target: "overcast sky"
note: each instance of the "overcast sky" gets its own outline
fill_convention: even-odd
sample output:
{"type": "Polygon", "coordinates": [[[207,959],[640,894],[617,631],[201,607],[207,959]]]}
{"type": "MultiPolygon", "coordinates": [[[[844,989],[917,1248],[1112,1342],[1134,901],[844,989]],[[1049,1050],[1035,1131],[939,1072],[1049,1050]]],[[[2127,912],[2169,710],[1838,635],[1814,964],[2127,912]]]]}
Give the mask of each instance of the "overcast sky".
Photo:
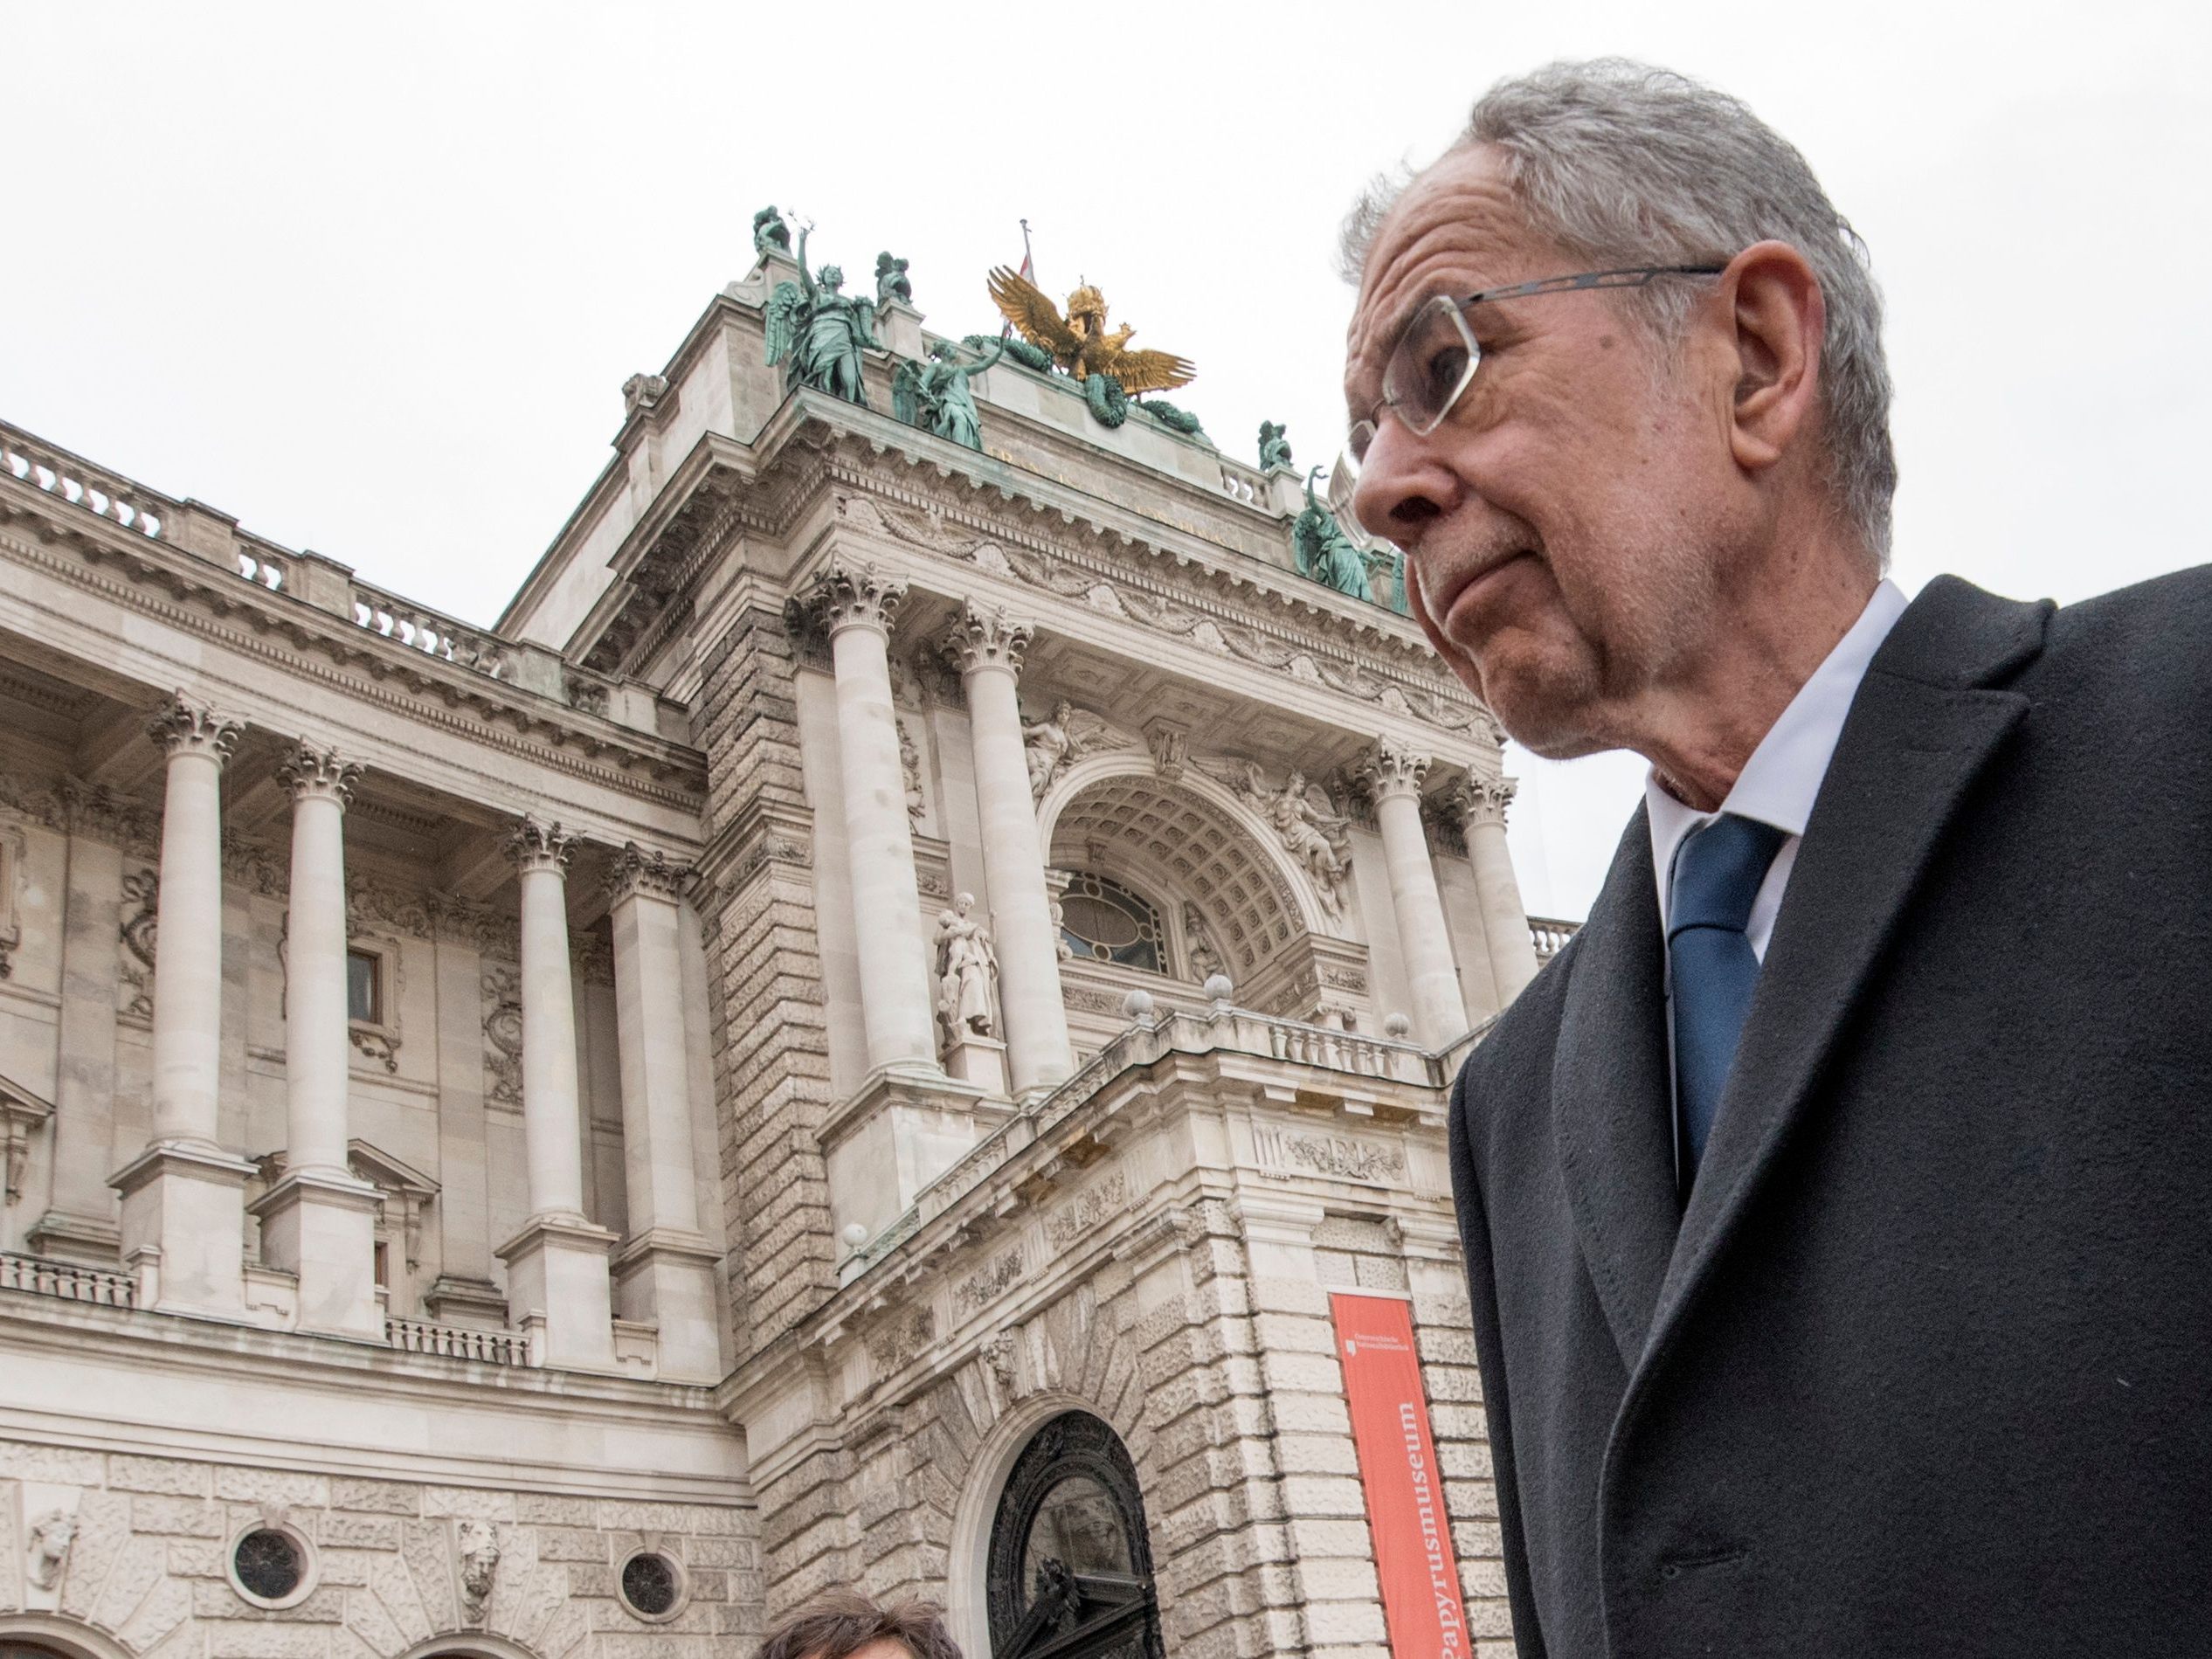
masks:
{"type": "MultiPolygon", "coordinates": [[[[1442,149],[1482,86],[1550,59],[1622,52],[1696,73],[1741,95],[1801,148],[1869,243],[1888,299],[1901,466],[1895,575],[1908,592],[1946,569],[2008,594],[2073,598],[2205,559],[2203,459],[2212,449],[2206,284],[2212,269],[2212,8],[2198,4],[1581,3],[880,6],[33,4],[0,3],[0,125],[10,164],[0,292],[0,418],[467,619],[490,621],[607,459],[626,375],[660,368],[714,294],[750,265],[750,217],[763,204],[795,204],[817,223],[814,252],[861,275],[883,247],[906,256],[929,326],[956,335],[992,326],[984,270],[1020,256],[1019,218],[1031,220],[1040,282],[1056,295],[1087,276],[1145,343],[1192,356],[1200,377],[1178,396],[1227,452],[1250,459],[1260,419],[1286,419],[1300,464],[1327,460],[1341,432],[1340,350],[1351,297],[1332,273],[1335,225],[1362,177],[1442,149]]],[[[1559,767],[1515,755],[1524,784],[1512,839],[1531,911],[1581,916],[1641,786],[1642,763],[1616,755],[1559,767]]]]}

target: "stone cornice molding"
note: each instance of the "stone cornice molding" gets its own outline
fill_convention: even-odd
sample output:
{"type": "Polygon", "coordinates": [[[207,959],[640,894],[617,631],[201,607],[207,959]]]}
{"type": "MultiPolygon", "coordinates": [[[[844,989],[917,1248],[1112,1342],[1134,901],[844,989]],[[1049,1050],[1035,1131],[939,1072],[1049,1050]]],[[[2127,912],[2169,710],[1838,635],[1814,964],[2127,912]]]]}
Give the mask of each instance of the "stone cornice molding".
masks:
{"type": "Polygon", "coordinates": [[[278,769],[277,777],[296,801],[317,798],[333,798],[343,809],[350,804],[354,787],[363,769],[359,764],[342,760],[334,750],[317,749],[304,737],[278,769]]]}
{"type": "Polygon", "coordinates": [[[557,824],[526,816],[511,832],[505,847],[507,855],[522,874],[547,870],[563,877],[577,838],[557,824]]]}
{"type": "Polygon", "coordinates": [[[632,840],[612,857],[604,879],[604,894],[612,907],[637,895],[675,902],[682,898],[695,873],[689,868],[671,861],[664,852],[656,848],[649,854],[632,840]]]}
{"type": "Polygon", "coordinates": [[[966,600],[950,626],[944,646],[945,660],[964,674],[997,667],[1018,677],[1023,655],[1034,637],[1032,624],[1013,620],[1003,607],[983,607],[966,600]]]}
{"type": "Polygon", "coordinates": [[[1418,798],[1433,760],[1429,755],[1416,751],[1385,735],[1362,758],[1358,771],[1372,798],[1379,801],[1399,796],[1418,798]]]}
{"type": "Polygon", "coordinates": [[[1503,827],[1507,820],[1507,809],[1517,792],[1517,780],[1502,777],[1491,778],[1470,772],[1456,781],[1444,792],[1445,804],[1462,819],[1467,829],[1488,826],[1503,827]]]}
{"type": "Polygon", "coordinates": [[[181,688],[152,715],[148,727],[149,736],[166,755],[173,758],[180,754],[200,754],[213,759],[219,768],[228,762],[244,729],[244,722],[218,712],[191,699],[181,688]]]}

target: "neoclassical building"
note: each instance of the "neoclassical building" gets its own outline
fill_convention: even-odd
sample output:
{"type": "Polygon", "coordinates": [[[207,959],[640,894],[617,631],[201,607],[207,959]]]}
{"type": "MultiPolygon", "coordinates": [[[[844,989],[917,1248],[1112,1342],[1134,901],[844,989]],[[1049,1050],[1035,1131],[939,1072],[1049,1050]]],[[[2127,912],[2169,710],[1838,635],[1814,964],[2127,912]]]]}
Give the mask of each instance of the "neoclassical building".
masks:
{"type": "Polygon", "coordinates": [[[661,371],[631,379],[612,458],[493,629],[465,625],[10,426],[0,445],[0,1648],[86,1659],[740,1658],[772,1614],[833,1581],[944,1600],[971,1654],[1333,1655],[1509,1651],[1487,1448],[1445,1168],[1444,1109],[1455,1064],[1559,935],[1524,916],[1506,849],[1498,730],[1392,607],[1388,562],[1329,525],[1374,571],[1366,594],[1306,574],[1298,475],[1242,464],[1176,415],[1009,357],[971,381],[980,449],[916,422],[893,383],[940,342],[893,295],[860,356],[865,406],[769,359],[797,268],[772,240],[750,274],[715,298],[661,371]]]}

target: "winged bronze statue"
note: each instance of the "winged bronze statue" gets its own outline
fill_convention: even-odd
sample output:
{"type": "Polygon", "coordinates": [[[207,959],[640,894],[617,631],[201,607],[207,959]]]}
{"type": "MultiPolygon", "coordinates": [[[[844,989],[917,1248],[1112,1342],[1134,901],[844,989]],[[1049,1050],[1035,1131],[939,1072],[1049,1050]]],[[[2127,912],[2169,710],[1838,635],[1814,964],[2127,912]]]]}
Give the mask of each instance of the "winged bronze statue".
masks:
{"type": "Polygon", "coordinates": [[[1050,354],[1061,368],[1082,381],[1095,374],[1111,375],[1128,393],[1172,390],[1187,384],[1195,377],[1195,366],[1185,357],[1162,351],[1126,348],[1134,328],[1125,324],[1109,332],[1106,327],[1108,308],[1099,289],[1085,283],[1069,295],[1066,316],[1041,290],[1013,270],[1003,266],[992,269],[988,280],[991,296],[1003,315],[1031,344],[1050,354]]]}

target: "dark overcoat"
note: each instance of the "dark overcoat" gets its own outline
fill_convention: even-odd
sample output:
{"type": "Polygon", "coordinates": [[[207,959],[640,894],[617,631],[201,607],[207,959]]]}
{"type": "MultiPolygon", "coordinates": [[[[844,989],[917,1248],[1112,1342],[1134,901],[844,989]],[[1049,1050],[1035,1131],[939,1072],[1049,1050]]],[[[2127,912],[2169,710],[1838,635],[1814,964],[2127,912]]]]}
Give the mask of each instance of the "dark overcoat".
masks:
{"type": "Polygon", "coordinates": [[[1661,941],[1645,814],[1631,822],[1589,921],[1471,1054],[1452,1101],[1452,1160],[1494,1458],[1510,1597],[1523,1657],[2212,1656],[2212,570],[2198,569],[2064,609],[1999,599],[1952,577],[1932,582],[1897,621],[1861,683],[1807,828],[1702,1167],[1685,1206],[1673,1190],[1661,941]]]}

